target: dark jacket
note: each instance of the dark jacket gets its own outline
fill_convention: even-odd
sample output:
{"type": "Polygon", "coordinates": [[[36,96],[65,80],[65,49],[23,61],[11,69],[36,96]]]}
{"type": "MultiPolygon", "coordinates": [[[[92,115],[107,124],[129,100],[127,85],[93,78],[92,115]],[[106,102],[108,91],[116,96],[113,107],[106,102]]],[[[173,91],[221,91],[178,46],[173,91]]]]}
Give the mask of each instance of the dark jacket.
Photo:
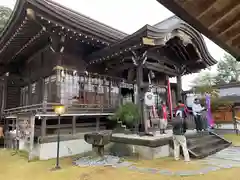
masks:
{"type": "Polygon", "coordinates": [[[173,120],[172,122],[173,130],[173,134],[176,135],[184,135],[187,129],[187,124],[185,118],[181,118],[180,116],[176,116],[173,120]]]}

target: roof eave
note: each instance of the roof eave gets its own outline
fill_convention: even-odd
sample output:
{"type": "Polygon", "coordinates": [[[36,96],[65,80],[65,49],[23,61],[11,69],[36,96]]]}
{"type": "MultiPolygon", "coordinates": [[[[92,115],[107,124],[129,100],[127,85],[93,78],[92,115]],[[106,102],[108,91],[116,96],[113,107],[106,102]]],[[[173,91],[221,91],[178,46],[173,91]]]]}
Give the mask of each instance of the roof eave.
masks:
{"type": "Polygon", "coordinates": [[[239,54],[229,46],[221,40],[218,38],[203,25],[186,11],[186,10],[181,7],[173,0],[156,0],[160,3],[175,14],[182,19],[188,23],[193,27],[195,28],[200,32],[213,41],[221,47],[228,52],[233,56],[237,58],[239,57],[239,54]]]}

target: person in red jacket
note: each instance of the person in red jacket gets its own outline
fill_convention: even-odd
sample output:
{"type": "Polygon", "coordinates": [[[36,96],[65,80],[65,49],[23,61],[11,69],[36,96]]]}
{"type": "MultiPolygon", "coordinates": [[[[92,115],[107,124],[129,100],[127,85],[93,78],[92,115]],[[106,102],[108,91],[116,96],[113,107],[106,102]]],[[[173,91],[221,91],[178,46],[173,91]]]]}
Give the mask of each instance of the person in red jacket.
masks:
{"type": "Polygon", "coordinates": [[[180,100],[179,99],[178,104],[175,110],[175,115],[176,113],[179,109],[182,113],[182,115],[183,117],[181,118],[186,118],[189,113],[190,113],[188,109],[184,103],[180,100]]]}
{"type": "Polygon", "coordinates": [[[160,120],[160,134],[166,134],[165,130],[166,130],[168,122],[167,117],[168,119],[168,112],[167,107],[165,103],[166,102],[161,101],[161,104],[158,108],[158,113],[160,120]]]}

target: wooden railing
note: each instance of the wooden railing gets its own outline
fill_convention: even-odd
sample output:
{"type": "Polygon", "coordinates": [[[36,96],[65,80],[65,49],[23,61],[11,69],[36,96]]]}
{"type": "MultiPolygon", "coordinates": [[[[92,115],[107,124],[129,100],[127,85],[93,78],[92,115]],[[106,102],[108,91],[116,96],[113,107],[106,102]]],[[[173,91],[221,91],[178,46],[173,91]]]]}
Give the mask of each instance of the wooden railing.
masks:
{"type": "MultiPolygon", "coordinates": [[[[26,113],[41,114],[54,114],[54,106],[60,105],[60,103],[44,103],[40,104],[37,104],[25,106],[18,107],[4,110],[4,116],[9,116],[13,115],[26,113]]],[[[90,114],[99,113],[112,113],[114,112],[116,107],[113,107],[109,105],[91,104],[79,104],[75,103],[77,104],[65,105],[66,110],[65,114],[70,114],[68,115],[75,114],[81,114],[86,113],[84,114],[92,113],[90,114]]]]}

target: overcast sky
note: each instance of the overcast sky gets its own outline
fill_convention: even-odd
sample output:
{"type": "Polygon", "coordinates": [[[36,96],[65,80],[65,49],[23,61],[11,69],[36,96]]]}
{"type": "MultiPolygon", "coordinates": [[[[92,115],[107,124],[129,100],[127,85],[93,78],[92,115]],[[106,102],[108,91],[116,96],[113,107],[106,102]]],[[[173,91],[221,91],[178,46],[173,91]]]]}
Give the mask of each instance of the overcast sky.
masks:
{"type": "MultiPolygon", "coordinates": [[[[147,24],[153,25],[173,15],[169,10],[164,7],[155,0],[53,0],[65,6],[90,17],[122,31],[130,34],[134,32],[143,26],[147,24]]],[[[223,57],[224,51],[219,47],[215,44],[206,38],[204,38],[207,45],[209,52],[217,61],[223,57]]],[[[196,74],[183,77],[183,89],[186,90],[190,88],[191,81],[196,77],[196,74]]],[[[13,8],[15,4],[16,0],[0,0],[0,5],[9,6],[7,7],[13,8]]]]}

